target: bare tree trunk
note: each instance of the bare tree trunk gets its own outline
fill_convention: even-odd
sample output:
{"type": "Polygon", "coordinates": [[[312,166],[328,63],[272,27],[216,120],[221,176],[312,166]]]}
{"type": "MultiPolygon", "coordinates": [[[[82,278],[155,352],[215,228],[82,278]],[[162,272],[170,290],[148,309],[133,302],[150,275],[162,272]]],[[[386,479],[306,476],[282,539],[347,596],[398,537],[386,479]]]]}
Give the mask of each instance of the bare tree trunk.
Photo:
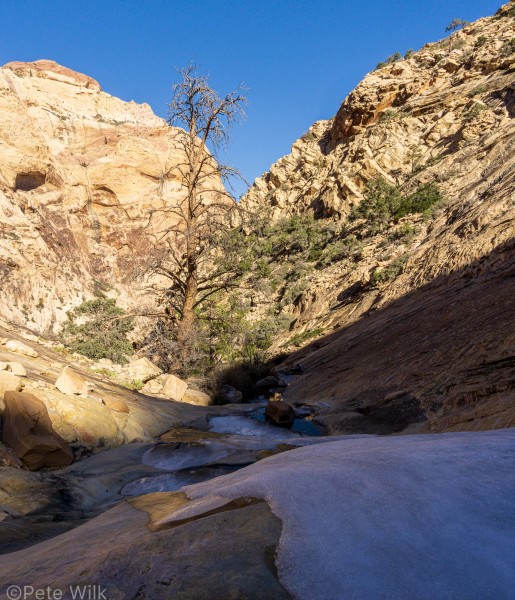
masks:
{"type": "Polygon", "coordinates": [[[187,342],[191,339],[195,319],[194,308],[198,293],[198,288],[196,272],[194,271],[188,273],[185,292],[181,318],[178,325],[178,340],[181,345],[187,344],[187,342]]]}

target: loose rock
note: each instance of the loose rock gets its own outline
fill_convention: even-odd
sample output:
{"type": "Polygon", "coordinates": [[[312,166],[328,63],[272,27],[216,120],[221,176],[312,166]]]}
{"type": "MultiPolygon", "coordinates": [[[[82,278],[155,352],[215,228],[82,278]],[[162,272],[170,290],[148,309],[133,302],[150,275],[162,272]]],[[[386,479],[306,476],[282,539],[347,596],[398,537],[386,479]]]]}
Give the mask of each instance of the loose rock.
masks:
{"type": "Polygon", "coordinates": [[[288,404],[280,399],[275,401],[270,401],[265,410],[265,417],[280,426],[291,426],[295,417],[295,410],[288,404]]]}
{"type": "Polygon", "coordinates": [[[167,398],[172,399],[178,401],[182,401],[184,395],[188,387],[187,383],[174,375],[169,375],[166,380],[160,392],[163,395],[167,398]]]}
{"type": "Polygon", "coordinates": [[[205,406],[209,406],[213,403],[211,397],[207,394],[201,391],[190,388],[186,390],[182,397],[181,401],[186,403],[205,406]]]}
{"type": "Polygon", "coordinates": [[[16,340],[9,340],[5,345],[8,350],[12,352],[35,358],[37,358],[39,355],[34,349],[20,341],[16,340]]]}
{"type": "Polygon", "coordinates": [[[60,391],[68,395],[86,395],[92,386],[85,381],[81,376],[68,366],[66,366],[62,371],[55,383],[55,387],[60,391]]]}

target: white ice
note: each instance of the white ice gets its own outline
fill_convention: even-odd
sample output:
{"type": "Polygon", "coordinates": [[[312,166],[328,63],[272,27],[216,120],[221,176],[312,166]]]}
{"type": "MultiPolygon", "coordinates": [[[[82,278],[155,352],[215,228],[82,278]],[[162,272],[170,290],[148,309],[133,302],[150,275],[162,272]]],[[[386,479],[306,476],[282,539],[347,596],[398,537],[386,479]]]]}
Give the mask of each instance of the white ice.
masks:
{"type": "Polygon", "coordinates": [[[294,432],[286,428],[282,428],[255,420],[249,417],[243,416],[220,416],[210,418],[210,427],[212,432],[243,435],[248,436],[256,436],[273,440],[283,441],[286,438],[300,438],[300,434],[294,432]]]}
{"type": "Polygon", "coordinates": [[[228,467],[201,467],[203,468],[192,470],[186,470],[170,473],[166,473],[154,476],[149,476],[141,478],[126,484],[121,491],[121,496],[136,496],[156,492],[163,492],[176,491],[180,489],[184,486],[196,483],[220,476],[235,469],[228,467]]]}
{"type": "MultiPolygon", "coordinates": [[[[205,509],[242,496],[264,497],[283,524],[277,562],[281,581],[296,600],[513,600],[515,596],[515,429],[500,431],[408,436],[364,437],[314,444],[271,457],[231,474],[182,489],[196,502],[183,508],[201,514],[205,509]]],[[[180,510],[168,516],[167,520],[181,519],[180,510]]]]}

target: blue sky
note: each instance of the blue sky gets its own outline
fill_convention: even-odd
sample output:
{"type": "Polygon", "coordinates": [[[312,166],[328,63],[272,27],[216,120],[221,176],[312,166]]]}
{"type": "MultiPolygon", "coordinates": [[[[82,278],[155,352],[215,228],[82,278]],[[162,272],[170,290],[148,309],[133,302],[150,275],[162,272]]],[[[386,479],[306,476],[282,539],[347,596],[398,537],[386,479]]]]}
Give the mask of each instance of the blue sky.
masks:
{"type": "Polygon", "coordinates": [[[239,168],[250,183],[290,149],[291,144],[315,121],[333,116],[346,95],[378,62],[394,52],[420,48],[424,43],[444,37],[444,28],[454,16],[471,21],[494,13],[501,4],[498,0],[394,1],[378,0],[89,0],[0,0],[0,21],[3,27],[0,42],[0,64],[15,60],[30,61],[42,58],[51,59],[97,79],[105,91],[123,99],[149,103],[157,114],[165,117],[173,80],[177,77],[174,69],[196,61],[210,75],[212,86],[221,93],[233,90],[242,80],[248,88],[249,103],[246,122],[234,129],[226,160],[239,168]]]}

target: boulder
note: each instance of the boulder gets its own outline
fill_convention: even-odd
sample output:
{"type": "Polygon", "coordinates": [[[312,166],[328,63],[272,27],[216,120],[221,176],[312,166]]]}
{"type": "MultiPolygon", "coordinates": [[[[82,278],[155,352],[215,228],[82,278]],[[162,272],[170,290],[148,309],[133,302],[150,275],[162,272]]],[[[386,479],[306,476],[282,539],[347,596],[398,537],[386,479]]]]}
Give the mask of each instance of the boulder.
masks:
{"type": "Polygon", "coordinates": [[[3,371],[8,369],[8,364],[9,363],[0,361],[0,371],[3,371]]]}
{"type": "Polygon", "coordinates": [[[160,393],[167,398],[172,399],[178,401],[182,401],[184,394],[188,388],[188,384],[184,381],[174,375],[170,374],[166,379],[160,393]]]}
{"type": "Polygon", "coordinates": [[[20,341],[16,340],[9,340],[5,345],[8,350],[12,352],[31,357],[36,358],[39,356],[37,352],[34,349],[20,341]]]}
{"type": "Polygon", "coordinates": [[[23,365],[19,362],[9,362],[7,366],[9,371],[13,373],[15,375],[21,377],[26,377],[27,375],[26,371],[23,365]]]}
{"type": "Polygon", "coordinates": [[[23,386],[22,381],[19,377],[9,372],[5,371],[0,371],[0,411],[4,410],[4,405],[3,398],[5,393],[11,391],[16,392],[21,391],[23,386]]]}
{"type": "MultiPolygon", "coordinates": [[[[20,468],[24,465],[22,463],[16,455],[13,449],[6,446],[0,443],[0,467],[9,467],[20,468]]],[[[0,522],[1,520],[1,512],[0,515],[0,522]]]]}
{"type": "Polygon", "coordinates": [[[276,400],[274,401],[269,401],[265,410],[265,417],[277,425],[288,427],[292,425],[295,418],[295,412],[292,406],[281,400],[276,400]]]}
{"type": "Polygon", "coordinates": [[[9,391],[4,394],[5,409],[3,417],[2,438],[5,443],[12,448],[19,459],[31,470],[35,470],[45,467],[61,467],[71,464],[73,460],[73,455],[69,446],[54,430],[45,404],[35,396],[27,393],[9,391]]]}
{"type": "Polygon", "coordinates": [[[123,372],[126,373],[129,380],[139,380],[143,382],[146,382],[159,375],[162,373],[161,369],[158,367],[147,358],[143,357],[132,361],[123,368],[123,372]]]}
{"type": "Polygon", "coordinates": [[[271,375],[259,380],[256,384],[256,388],[263,390],[278,386],[279,382],[278,378],[272,375],[271,375]]]}
{"type": "Polygon", "coordinates": [[[199,390],[188,388],[184,393],[181,400],[183,402],[196,405],[208,406],[213,403],[211,397],[207,394],[199,390]]]}
{"type": "Polygon", "coordinates": [[[242,392],[241,392],[232,386],[226,384],[221,387],[220,393],[221,397],[223,403],[238,404],[242,402],[243,396],[242,392]]]}
{"type": "Polygon", "coordinates": [[[159,376],[146,382],[141,391],[141,392],[145,394],[152,395],[161,394],[163,386],[165,382],[168,377],[168,375],[163,374],[159,376]]]}
{"type": "Polygon", "coordinates": [[[87,395],[91,385],[87,382],[77,373],[70,367],[66,366],[61,372],[55,383],[55,387],[64,394],[71,395],[87,395]]]}

